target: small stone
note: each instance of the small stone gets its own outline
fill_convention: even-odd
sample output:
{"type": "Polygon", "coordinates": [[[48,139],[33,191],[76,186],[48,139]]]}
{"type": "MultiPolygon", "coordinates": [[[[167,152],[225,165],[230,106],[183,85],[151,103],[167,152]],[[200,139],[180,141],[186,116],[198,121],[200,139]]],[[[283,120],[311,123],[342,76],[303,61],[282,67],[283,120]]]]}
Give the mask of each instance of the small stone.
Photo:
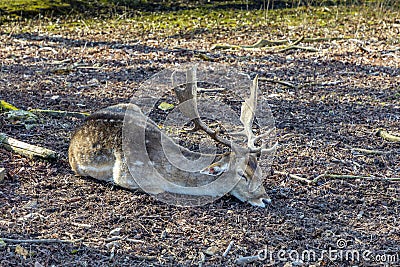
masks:
{"type": "Polygon", "coordinates": [[[112,230],[111,230],[109,234],[109,235],[114,236],[118,236],[120,233],[122,229],[123,228],[116,228],[112,230]]]}
{"type": "Polygon", "coordinates": [[[99,83],[98,79],[94,78],[88,81],[89,86],[90,85],[98,85],[99,83]]]}
{"type": "Polygon", "coordinates": [[[5,169],[6,168],[0,168],[0,183],[4,181],[6,172],[5,169]]]}
{"type": "Polygon", "coordinates": [[[167,231],[165,230],[163,230],[160,236],[161,239],[163,239],[167,237],[167,231]]]}
{"type": "Polygon", "coordinates": [[[360,211],[357,216],[358,221],[359,220],[363,217],[364,211],[360,211]]]}
{"type": "Polygon", "coordinates": [[[212,246],[208,248],[204,251],[204,255],[205,254],[209,256],[212,256],[216,254],[218,251],[218,247],[216,246],[212,246]]]}

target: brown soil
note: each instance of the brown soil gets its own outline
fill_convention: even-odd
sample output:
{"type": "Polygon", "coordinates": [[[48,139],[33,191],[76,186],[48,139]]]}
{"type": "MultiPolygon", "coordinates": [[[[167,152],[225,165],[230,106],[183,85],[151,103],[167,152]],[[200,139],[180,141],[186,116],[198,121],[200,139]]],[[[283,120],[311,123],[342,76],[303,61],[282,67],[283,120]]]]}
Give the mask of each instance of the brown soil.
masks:
{"type": "MultiPolygon", "coordinates": [[[[68,143],[73,129],[81,123],[79,119],[42,116],[40,124],[29,130],[19,123],[10,123],[5,113],[0,113],[0,131],[20,140],[53,149],[60,153],[60,160],[52,163],[28,159],[0,148],[0,166],[7,169],[6,179],[0,186],[0,238],[82,240],[75,243],[10,243],[0,248],[0,266],[11,266],[92,266],[224,266],[233,265],[240,256],[256,255],[260,249],[267,248],[273,259],[258,260],[251,264],[273,266],[355,266],[380,266],[389,261],[400,264],[400,183],[380,179],[400,177],[400,144],[388,142],[374,134],[380,127],[395,134],[400,132],[400,52],[378,37],[367,44],[370,53],[362,50],[354,40],[348,40],[310,44],[322,50],[315,53],[298,50],[275,54],[247,51],[230,52],[218,51],[207,53],[207,59],[236,66],[252,76],[275,77],[302,86],[296,89],[260,81],[261,88],[268,99],[276,121],[279,145],[272,172],[264,182],[273,203],[265,209],[255,208],[230,197],[224,197],[212,204],[193,208],[183,208],[166,205],[141,192],[132,192],[87,178],[74,177],[67,162],[68,143]],[[377,179],[321,179],[317,185],[308,185],[276,172],[290,173],[311,179],[323,173],[369,176],[377,179]],[[292,259],[306,251],[316,251],[315,259],[301,261],[292,259]],[[110,231],[121,227],[121,238],[112,246],[110,239],[110,231]],[[348,147],[381,151],[385,154],[369,155],[352,150],[348,147]],[[360,260],[344,254],[349,251],[359,251],[360,260]],[[232,240],[234,244],[225,257],[221,256],[232,240]],[[337,250],[336,259],[328,257],[328,250],[337,250]],[[366,257],[361,253],[371,251],[366,257]]],[[[1,34],[0,53],[0,98],[22,109],[34,108],[90,112],[109,105],[128,101],[140,83],[159,71],[174,64],[199,61],[203,54],[195,52],[196,49],[209,49],[216,35],[249,44],[257,38],[247,36],[242,32],[203,33],[166,38],[160,40],[155,36],[140,36],[81,29],[57,35],[40,32],[1,34]],[[188,50],[174,49],[180,44],[188,50]]],[[[251,36],[263,35],[263,29],[255,29],[251,36]]]]}

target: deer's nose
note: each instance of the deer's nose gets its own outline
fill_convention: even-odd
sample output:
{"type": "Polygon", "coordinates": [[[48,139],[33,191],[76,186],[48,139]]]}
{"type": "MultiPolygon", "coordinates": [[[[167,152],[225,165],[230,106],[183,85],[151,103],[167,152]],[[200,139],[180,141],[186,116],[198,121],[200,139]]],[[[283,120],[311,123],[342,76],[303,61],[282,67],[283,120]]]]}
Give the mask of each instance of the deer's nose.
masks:
{"type": "Polygon", "coordinates": [[[262,201],[264,204],[271,204],[271,202],[272,202],[270,198],[263,198],[262,201]]]}

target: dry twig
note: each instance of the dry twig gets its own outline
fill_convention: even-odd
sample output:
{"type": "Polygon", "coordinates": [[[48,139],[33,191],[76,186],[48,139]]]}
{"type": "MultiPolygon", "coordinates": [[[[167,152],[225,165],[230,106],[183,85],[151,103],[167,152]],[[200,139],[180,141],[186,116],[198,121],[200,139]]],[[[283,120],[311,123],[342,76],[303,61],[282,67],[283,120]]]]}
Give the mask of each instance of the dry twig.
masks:
{"type": "Polygon", "coordinates": [[[387,141],[392,142],[400,142],[400,137],[395,135],[390,134],[386,131],[382,129],[379,129],[376,134],[377,136],[381,137],[387,141]]]}
{"type": "Polygon", "coordinates": [[[280,84],[286,86],[290,88],[296,89],[299,88],[295,85],[289,82],[280,80],[265,78],[266,77],[261,77],[260,76],[259,81],[265,81],[271,83],[280,84]]]}
{"type": "Polygon", "coordinates": [[[376,150],[372,150],[360,148],[356,148],[346,145],[345,146],[346,148],[352,151],[357,152],[364,154],[371,155],[381,155],[391,153],[389,152],[376,150]]]}
{"type": "Polygon", "coordinates": [[[287,176],[295,180],[302,182],[304,182],[310,185],[315,185],[319,182],[318,181],[324,178],[339,179],[360,179],[379,180],[396,181],[400,181],[400,177],[386,177],[382,178],[371,176],[365,176],[351,175],[331,174],[326,173],[324,174],[319,175],[313,179],[309,179],[305,178],[292,174],[286,172],[274,171],[274,173],[287,176]]]}
{"type": "Polygon", "coordinates": [[[231,241],[228,246],[224,252],[222,256],[225,257],[227,256],[232,247],[234,243],[234,241],[231,241]]]}
{"type": "Polygon", "coordinates": [[[0,100],[0,111],[4,110],[7,111],[14,110],[18,110],[18,108],[17,108],[13,105],[3,100],[0,100]]]}
{"type": "Polygon", "coordinates": [[[286,172],[274,171],[274,173],[281,175],[287,176],[293,179],[298,181],[307,183],[308,184],[312,184],[313,182],[313,181],[306,178],[305,178],[292,174],[286,172]]]}

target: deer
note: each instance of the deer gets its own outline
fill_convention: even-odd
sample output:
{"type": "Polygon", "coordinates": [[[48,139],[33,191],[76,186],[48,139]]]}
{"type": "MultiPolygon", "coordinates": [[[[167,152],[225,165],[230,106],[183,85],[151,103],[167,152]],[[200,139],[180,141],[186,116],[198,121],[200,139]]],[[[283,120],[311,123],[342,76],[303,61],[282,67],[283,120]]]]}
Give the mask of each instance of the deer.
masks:
{"type": "Polygon", "coordinates": [[[252,130],[257,101],[258,77],[254,79],[250,89],[250,96],[242,102],[240,120],[244,128],[234,135],[246,137],[248,144],[244,147],[221,136],[218,131],[211,129],[203,120],[199,114],[197,104],[197,95],[196,68],[191,68],[186,71],[187,83],[183,89],[178,86],[174,86],[174,92],[180,104],[178,108],[185,117],[189,118],[194,126],[190,131],[202,131],[216,142],[228,148],[228,152],[220,154],[206,154],[193,151],[175,143],[171,137],[164,133],[156,123],[143,114],[139,106],[132,103],[113,105],[100,110],[90,115],[80,127],[76,129],[71,138],[68,154],[70,166],[77,176],[88,176],[98,180],[109,182],[130,190],[140,189],[148,193],[156,195],[167,193],[218,198],[228,193],[243,202],[247,202],[253,206],[264,208],[271,202],[263,184],[263,174],[257,158],[264,153],[271,153],[275,151],[277,143],[269,147],[263,142],[263,138],[269,135],[275,129],[269,129],[266,133],[256,136],[252,130]],[[189,170],[181,168],[174,163],[174,159],[181,159],[183,155],[189,162],[200,159],[207,165],[199,170],[189,170]]]}

